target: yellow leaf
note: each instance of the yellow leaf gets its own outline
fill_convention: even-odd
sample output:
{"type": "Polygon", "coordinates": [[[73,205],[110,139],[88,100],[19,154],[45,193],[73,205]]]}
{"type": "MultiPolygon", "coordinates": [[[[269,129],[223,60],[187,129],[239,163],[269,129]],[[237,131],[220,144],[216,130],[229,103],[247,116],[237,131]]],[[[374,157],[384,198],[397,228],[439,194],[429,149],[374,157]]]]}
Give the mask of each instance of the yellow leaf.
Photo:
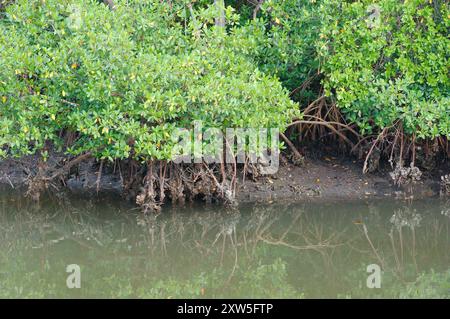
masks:
{"type": "Polygon", "coordinates": [[[2,97],[2,102],[5,103],[7,102],[7,97],[5,96],[2,97]]]}
{"type": "Polygon", "coordinates": [[[275,18],[275,22],[278,24],[280,24],[280,20],[277,18],[275,18]]]}
{"type": "Polygon", "coordinates": [[[109,130],[109,128],[108,127],[104,127],[102,130],[103,135],[104,134],[108,134],[109,130]]]}
{"type": "Polygon", "coordinates": [[[76,69],[78,66],[78,64],[77,63],[73,63],[71,66],[72,69],[76,69]]]}
{"type": "Polygon", "coordinates": [[[50,115],[52,116],[50,116],[52,120],[55,120],[56,118],[57,117],[53,114],[50,115]]]}

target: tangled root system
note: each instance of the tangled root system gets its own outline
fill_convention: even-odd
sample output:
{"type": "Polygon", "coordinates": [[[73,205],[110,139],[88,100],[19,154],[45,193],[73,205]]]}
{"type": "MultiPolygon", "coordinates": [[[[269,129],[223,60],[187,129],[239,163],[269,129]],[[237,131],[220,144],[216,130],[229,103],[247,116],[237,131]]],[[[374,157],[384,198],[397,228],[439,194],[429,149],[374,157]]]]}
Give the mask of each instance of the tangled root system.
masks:
{"type": "Polygon", "coordinates": [[[126,194],[136,195],[136,203],[141,207],[144,212],[159,212],[162,206],[167,199],[174,203],[182,204],[187,200],[192,201],[198,199],[208,202],[219,201],[231,206],[237,205],[235,198],[236,180],[236,168],[233,166],[227,166],[223,164],[215,165],[206,165],[205,163],[187,164],[178,164],[162,161],[151,161],[146,164],[144,169],[128,175],[128,181],[126,181],[124,189],[126,194]]]}

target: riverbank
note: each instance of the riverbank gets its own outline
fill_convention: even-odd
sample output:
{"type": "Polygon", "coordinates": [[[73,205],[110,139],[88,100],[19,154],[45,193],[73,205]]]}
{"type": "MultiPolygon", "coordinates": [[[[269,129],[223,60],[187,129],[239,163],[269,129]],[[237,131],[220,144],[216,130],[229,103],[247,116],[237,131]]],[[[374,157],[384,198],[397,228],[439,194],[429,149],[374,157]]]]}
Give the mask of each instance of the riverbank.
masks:
{"type": "MultiPolygon", "coordinates": [[[[436,169],[432,172],[423,172],[421,179],[413,184],[412,187],[401,187],[395,186],[389,174],[389,169],[382,169],[372,174],[362,174],[362,164],[352,160],[328,156],[320,156],[313,159],[306,159],[300,167],[287,161],[281,161],[279,170],[276,174],[269,176],[263,176],[253,179],[249,176],[238,176],[236,198],[239,203],[252,202],[309,201],[351,200],[392,197],[403,199],[432,197],[439,196],[440,188],[440,177],[450,172],[444,168],[436,169]]],[[[119,168],[105,165],[99,179],[99,163],[92,159],[80,163],[65,179],[61,180],[62,188],[74,193],[91,196],[97,193],[113,193],[119,196],[123,195],[123,178],[119,168]]],[[[19,160],[5,160],[0,162],[0,185],[4,188],[25,189],[28,176],[36,170],[37,164],[36,157],[25,157],[19,160]]],[[[62,161],[58,156],[54,156],[49,160],[54,163],[62,161]]],[[[129,195],[128,200],[134,200],[129,195]]]]}
{"type": "Polygon", "coordinates": [[[422,198],[439,196],[440,188],[440,182],[439,173],[427,174],[419,181],[413,184],[412,191],[406,187],[398,187],[394,185],[388,171],[381,171],[374,174],[363,174],[361,164],[354,162],[341,160],[331,157],[325,157],[319,160],[306,160],[303,166],[299,167],[291,164],[284,164],[275,176],[265,177],[257,182],[248,181],[243,184],[239,193],[240,201],[250,201],[271,200],[275,201],[298,200],[353,200],[378,197],[396,197],[401,199],[410,198],[422,198]]]}

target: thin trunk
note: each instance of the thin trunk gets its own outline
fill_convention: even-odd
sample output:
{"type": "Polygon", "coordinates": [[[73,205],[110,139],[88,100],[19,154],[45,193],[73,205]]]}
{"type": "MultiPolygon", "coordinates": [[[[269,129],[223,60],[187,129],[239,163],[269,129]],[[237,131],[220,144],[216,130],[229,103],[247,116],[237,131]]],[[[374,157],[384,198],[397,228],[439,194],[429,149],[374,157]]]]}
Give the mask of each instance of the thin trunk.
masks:
{"type": "Polygon", "coordinates": [[[265,0],[259,0],[255,7],[253,11],[253,19],[256,19],[257,17],[257,15],[263,4],[265,0]]]}

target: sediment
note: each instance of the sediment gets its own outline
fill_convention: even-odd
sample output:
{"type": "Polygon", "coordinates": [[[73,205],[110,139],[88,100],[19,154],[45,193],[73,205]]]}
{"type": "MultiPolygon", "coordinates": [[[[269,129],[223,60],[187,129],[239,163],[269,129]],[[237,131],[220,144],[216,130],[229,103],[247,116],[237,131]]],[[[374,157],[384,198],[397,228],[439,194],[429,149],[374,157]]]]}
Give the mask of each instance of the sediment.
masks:
{"type": "MultiPolygon", "coordinates": [[[[324,156],[313,160],[306,159],[300,167],[284,160],[276,174],[268,176],[264,175],[256,177],[249,175],[243,176],[241,168],[237,176],[236,197],[236,203],[253,202],[306,201],[348,200],[393,197],[401,199],[414,199],[439,196],[442,191],[441,183],[441,177],[449,173],[450,169],[446,166],[435,170],[431,173],[425,172],[420,179],[407,187],[397,186],[393,182],[388,170],[380,170],[376,173],[363,174],[361,163],[345,159],[324,156]]],[[[71,169],[58,181],[60,190],[94,197],[98,193],[110,193],[122,196],[125,200],[136,201],[144,188],[143,180],[138,181],[136,186],[132,187],[126,185],[126,175],[117,165],[106,165],[102,167],[101,175],[99,179],[99,162],[93,159],[79,163],[75,169],[71,169]]],[[[37,157],[30,156],[17,160],[4,160],[0,162],[0,185],[3,189],[8,188],[22,191],[26,193],[29,186],[29,177],[36,168],[37,157]]],[[[214,194],[208,199],[208,194],[201,194],[201,190],[197,194],[206,196],[190,196],[187,200],[211,200],[214,194]]],[[[192,190],[200,186],[192,182],[192,190]]],[[[53,157],[54,163],[62,159],[53,157]]],[[[168,200],[172,200],[169,194],[168,200]]],[[[49,190],[55,191],[54,187],[49,190]]],[[[214,185],[209,190],[214,189],[214,185]]]]}

